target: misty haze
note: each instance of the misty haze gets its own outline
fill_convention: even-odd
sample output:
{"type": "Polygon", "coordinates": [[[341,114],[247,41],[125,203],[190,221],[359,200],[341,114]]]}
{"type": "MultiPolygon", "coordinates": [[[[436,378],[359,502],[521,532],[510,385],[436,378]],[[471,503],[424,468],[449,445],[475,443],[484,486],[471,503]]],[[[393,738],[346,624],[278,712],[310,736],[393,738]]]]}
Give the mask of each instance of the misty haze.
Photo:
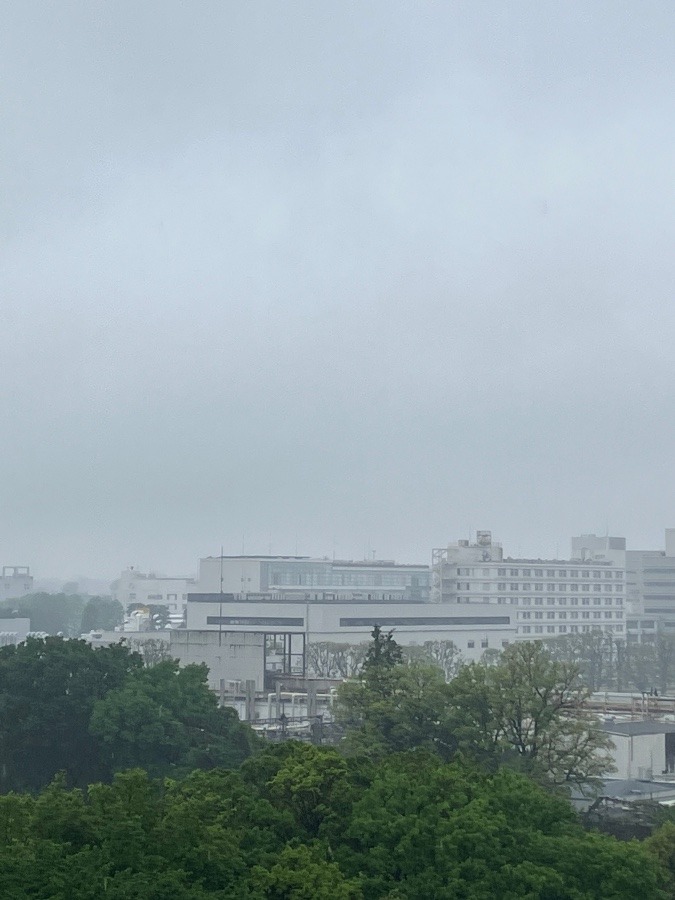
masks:
{"type": "Polygon", "coordinates": [[[0,495],[0,898],[61,900],[238,898],[304,900],[675,897],[675,482],[672,477],[675,394],[675,7],[671,1],[485,0],[254,3],[104,0],[8,1],[0,5],[0,309],[2,313],[0,495]]]}

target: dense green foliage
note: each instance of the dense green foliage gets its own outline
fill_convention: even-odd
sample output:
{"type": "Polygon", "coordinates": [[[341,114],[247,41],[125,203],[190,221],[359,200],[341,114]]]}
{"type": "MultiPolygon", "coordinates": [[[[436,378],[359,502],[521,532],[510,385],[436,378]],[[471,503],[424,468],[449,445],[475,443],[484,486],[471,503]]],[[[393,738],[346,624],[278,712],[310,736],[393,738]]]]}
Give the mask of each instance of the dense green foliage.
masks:
{"type": "Polygon", "coordinates": [[[217,700],[206,684],[207,670],[201,666],[189,666],[179,672],[175,661],[164,662],[144,670],[141,657],[119,644],[95,649],[83,641],[51,637],[44,639],[31,638],[23,644],[0,648],[0,789],[37,789],[49,783],[56,773],[63,770],[71,783],[82,786],[94,780],[109,778],[113,772],[129,766],[142,765],[155,774],[169,774],[194,768],[236,765],[249,754],[252,738],[251,729],[239,722],[233,710],[217,709],[217,700]]]}
{"type": "Polygon", "coordinates": [[[109,597],[85,597],[78,594],[52,593],[41,592],[27,595],[0,603],[0,618],[30,618],[32,632],[78,637],[84,633],[99,629],[111,630],[123,621],[123,608],[121,604],[109,597]]]}
{"type": "MultiPolygon", "coordinates": [[[[585,695],[576,666],[552,660],[541,643],[521,643],[510,646],[494,663],[473,663],[461,668],[455,678],[447,684],[441,669],[415,663],[403,664],[401,657],[389,652],[385,645],[371,653],[359,679],[342,685],[339,694],[339,716],[347,731],[345,746],[349,753],[360,752],[376,758],[389,752],[420,748],[433,749],[446,759],[459,752],[491,767],[506,763],[536,777],[544,783],[586,785],[611,770],[611,762],[604,751],[610,742],[578,708],[585,695]]],[[[382,639],[378,633],[372,646],[382,639]]]]}
{"type": "Polygon", "coordinates": [[[138,770],[116,776],[112,785],[93,785],[86,793],[67,790],[58,780],[36,797],[13,795],[0,797],[0,896],[20,900],[38,896],[58,900],[130,899],[195,900],[206,897],[305,900],[389,900],[549,898],[553,900],[615,900],[637,896],[650,900],[668,897],[662,888],[667,876],[659,861],[642,846],[583,831],[568,804],[543,792],[524,776],[506,770],[490,775],[470,765],[443,763],[436,755],[418,751],[388,757],[376,765],[340,755],[337,751],[291,742],[268,749],[243,765],[239,772],[196,772],[179,781],[154,782],[138,770]]]}
{"type": "Polygon", "coordinates": [[[83,610],[80,628],[80,634],[88,634],[92,631],[99,630],[111,631],[122,624],[124,619],[124,609],[120,602],[109,597],[92,597],[88,601],[83,610]]]}

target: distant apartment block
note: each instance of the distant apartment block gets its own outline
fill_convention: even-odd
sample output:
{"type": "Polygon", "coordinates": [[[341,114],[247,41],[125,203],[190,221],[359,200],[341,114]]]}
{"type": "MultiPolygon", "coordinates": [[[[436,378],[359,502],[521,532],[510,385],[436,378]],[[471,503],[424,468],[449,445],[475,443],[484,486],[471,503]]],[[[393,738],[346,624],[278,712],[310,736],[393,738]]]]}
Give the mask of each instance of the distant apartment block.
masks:
{"type": "Polygon", "coordinates": [[[2,577],[0,583],[0,600],[16,599],[24,596],[32,591],[33,585],[33,578],[30,574],[30,569],[26,566],[3,566],[2,571],[2,577]]]}
{"type": "MultiPolygon", "coordinates": [[[[490,531],[478,531],[475,543],[465,540],[432,551],[432,598],[436,603],[491,604],[508,608],[515,618],[518,640],[540,639],[601,630],[623,638],[625,634],[625,564],[620,550],[605,553],[601,547],[587,547],[585,555],[564,560],[504,557],[502,545],[494,542],[490,531]]],[[[573,538],[572,547],[576,548],[582,539],[573,538]]]]}
{"type": "Polygon", "coordinates": [[[186,607],[188,592],[196,587],[194,579],[186,577],[167,577],[141,573],[133,568],[129,568],[121,573],[120,578],[111,584],[111,591],[112,597],[120,602],[124,608],[125,612],[131,607],[148,607],[153,605],[166,607],[170,615],[177,619],[182,617],[186,607]]]}

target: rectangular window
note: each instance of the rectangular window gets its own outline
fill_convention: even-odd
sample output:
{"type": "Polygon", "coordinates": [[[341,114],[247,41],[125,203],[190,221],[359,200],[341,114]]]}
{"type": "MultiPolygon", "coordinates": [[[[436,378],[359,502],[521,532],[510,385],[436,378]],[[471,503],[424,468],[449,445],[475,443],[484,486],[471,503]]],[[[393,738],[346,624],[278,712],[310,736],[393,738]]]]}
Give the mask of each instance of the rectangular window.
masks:
{"type": "Polygon", "coordinates": [[[471,641],[468,641],[467,644],[468,649],[472,649],[475,647],[475,643],[472,639],[471,641]]]}
{"type": "Polygon", "coordinates": [[[531,575],[531,570],[529,569],[523,569],[523,577],[530,577],[531,575]]]}
{"type": "Polygon", "coordinates": [[[531,630],[530,626],[525,626],[522,628],[522,632],[528,634],[529,634],[531,630]]]}
{"type": "Polygon", "coordinates": [[[583,578],[588,578],[590,577],[590,573],[589,570],[582,570],[581,574],[583,578]]]}
{"type": "Polygon", "coordinates": [[[602,574],[600,571],[594,571],[593,574],[593,578],[596,579],[600,579],[602,574]]]}
{"type": "Polygon", "coordinates": [[[561,582],[558,586],[558,588],[560,592],[565,592],[567,588],[566,584],[562,583],[561,582]]]}
{"type": "Polygon", "coordinates": [[[579,573],[578,570],[574,569],[572,570],[570,570],[570,577],[574,578],[578,577],[579,573]]]}
{"type": "Polygon", "coordinates": [[[555,570],[551,569],[547,569],[546,571],[547,577],[554,577],[555,575],[555,570]]]}
{"type": "Polygon", "coordinates": [[[548,611],[546,617],[548,619],[555,619],[555,618],[556,615],[554,611],[548,611]]]}
{"type": "Polygon", "coordinates": [[[605,592],[612,592],[612,585],[610,584],[605,584],[604,588],[605,592]]]}
{"type": "Polygon", "coordinates": [[[593,614],[593,618],[596,619],[600,619],[602,616],[601,612],[598,611],[594,611],[593,614]]]}
{"type": "Polygon", "coordinates": [[[589,592],[590,590],[590,585],[588,584],[582,584],[582,592],[589,592]]]}
{"type": "Polygon", "coordinates": [[[563,611],[558,613],[558,618],[561,619],[566,619],[567,617],[567,613],[563,611]]]}
{"type": "Polygon", "coordinates": [[[543,605],[543,598],[535,598],[535,605],[539,606],[543,605]]]}
{"type": "Polygon", "coordinates": [[[601,591],[601,585],[597,584],[594,584],[593,586],[593,590],[594,592],[598,592],[601,591]]]}
{"type": "Polygon", "coordinates": [[[498,576],[506,576],[506,569],[504,568],[499,568],[498,571],[498,576]]]}
{"type": "Polygon", "coordinates": [[[542,619],[543,617],[543,612],[538,611],[534,613],[534,618],[537,619],[542,619]]]}
{"type": "Polygon", "coordinates": [[[543,577],[543,569],[535,569],[534,572],[535,577],[543,577]]]}
{"type": "Polygon", "coordinates": [[[543,633],[543,626],[534,626],[535,633],[539,633],[539,634],[543,633]]]}
{"type": "Polygon", "coordinates": [[[575,583],[574,583],[570,585],[570,590],[573,592],[578,592],[579,590],[579,585],[575,583]]]}
{"type": "Polygon", "coordinates": [[[590,617],[590,612],[586,611],[583,611],[582,614],[582,619],[589,619],[590,617]]]}
{"type": "Polygon", "coordinates": [[[518,591],[519,586],[518,585],[517,583],[511,583],[509,586],[510,590],[513,591],[518,591]]]}
{"type": "Polygon", "coordinates": [[[606,619],[610,619],[612,618],[612,614],[611,611],[609,612],[605,612],[604,614],[604,618],[606,619]]]}
{"type": "Polygon", "coordinates": [[[559,626],[559,633],[566,633],[567,631],[567,626],[563,625],[561,626],[559,626]]]}
{"type": "Polygon", "coordinates": [[[565,598],[559,598],[558,601],[558,605],[561,606],[565,606],[567,603],[567,599],[565,598]]]}
{"type": "Polygon", "coordinates": [[[527,583],[523,583],[522,586],[522,590],[525,591],[530,591],[531,589],[531,584],[527,583]]]}
{"type": "Polygon", "coordinates": [[[487,639],[483,639],[481,642],[481,646],[483,649],[488,648],[489,644],[487,639]]]}
{"type": "Polygon", "coordinates": [[[498,583],[498,585],[497,586],[499,591],[505,591],[506,589],[506,583],[498,583]]]}
{"type": "Polygon", "coordinates": [[[547,633],[554,633],[555,631],[555,626],[549,625],[547,627],[547,633]]]}
{"type": "Polygon", "coordinates": [[[534,588],[535,591],[540,592],[544,590],[544,586],[543,583],[535,583],[534,588]]]}
{"type": "Polygon", "coordinates": [[[559,570],[558,572],[558,576],[564,578],[568,577],[567,576],[567,571],[565,570],[559,570]]]}
{"type": "Polygon", "coordinates": [[[510,569],[510,575],[513,576],[517,577],[519,573],[519,570],[517,569],[512,569],[514,568],[510,569]]]}
{"type": "Polygon", "coordinates": [[[613,576],[612,572],[610,571],[606,571],[604,574],[606,579],[611,579],[613,576]]]}
{"type": "Polygon", "coordinates": [[[548,583],[547,586],[547,591],[551,592],[555,591],[556,587],[555,583],[548,583]]]}

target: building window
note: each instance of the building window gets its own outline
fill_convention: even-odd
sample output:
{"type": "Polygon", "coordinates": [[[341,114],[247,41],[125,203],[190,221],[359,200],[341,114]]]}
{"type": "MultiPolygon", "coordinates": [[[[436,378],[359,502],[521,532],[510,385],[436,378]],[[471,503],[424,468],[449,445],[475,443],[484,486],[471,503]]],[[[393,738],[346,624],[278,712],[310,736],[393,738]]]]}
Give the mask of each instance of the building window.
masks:
{"type": "Polygon", "coordinates": [[[530,626],[525,626],[522,628],[522,632],[528,634],[532,631],[531,630],[530,626]]]}
{"type": "Polygon", "coordinates": [[[535,577],[543,577],[543,569],[535,569],[534,571],[535,577]]]}
{"type": "Polygon", "coordinates": [[[589,592],[590,590],[590,585],[588,584],[582,584],[582,592],[589,592]]]}
{"type": "Polygon", "coordinates": [[[544,588],[543,583],[535,583],[534,588],[535,591],[540,592],[544,590],[544,588]]]}
{"type": "Polygon", "coordinates": [[[510,590],[513,591],[518,591],[519,587],[517,583],[511,583],[509,586],[510,590]]]}
{"type": "Polygon", "coordinates": [[[539,634],[543,633],[543,626],[534,626],[535,633],[539,633],[539,634]]]}
{"type": "Polygon", "coordinates": [[[481,648],[486,649],[484,648],[488,648],[489,644],[487,639],[483,639],[481,642],[481,648]]]}
{"type": "Polygon", "coordinates": [[[606,579],[610,579],[614,576],[613,575],[611,571],[607,571],[604,573],[606,579]]]}
{"type": "Polygon", "coordinates": [[[554,619],[556,614],[552,611],[548,611],[550,612],[547,612],[547,619],[554,619]]]}
{"type": "Polygon", "coordinates": [[[579,576],[578,570],[572,569],[574,570],[570,570],[570,577],[575,578],[579,576]]]}
{"type": "Polygon", "coordinates": [[[612,592],[612,585],[610,584],[606,584],[604,587],[605,592],[612,592]]]}
{"type": "Polygon", "coordinates": [[[563,626],[559,626],[559,633],[566,633],[567,631],[567,626],[565,625],[561,625],[563,626]]]}
{"type": "Polygon", "coordinates": [[[475,641],[471,640],[467,642],[467,648],[469,649],[473,649],[475,645],[475,641]]]}
{"type": "Polygon", "coordinates": [[[589,570],[582,570],[581,574],[583,578],[588,578],[590,577],[590,573],[589,570]]]}
{"type": "Polygon", "coordinates": [[[521,619],[525,620],[529,620],[531,617],[531,613],[529,612],[525,612],[521,613],[521,619]]]}
{"type": "Polygon", "coordinates": [[[547,584],[547,589],[550,593],[551,592],[555,591],[556,587],[554,583],[551,583],[547,584]]]}
{"type": "Polygon", "coordinates": [[[543,612],[537,611],[534,615],[535,619],[542,619],[543,617],[543,612]]]}
{"type": "Polygon", "coordinates": [[[558,613],[558,618],[562,620],[567,618],[567,612],[563,611],[558,613]]]}
{"type": "Polygon", "coordinates": [[[555,626],[551,625],[548,625],[547,628],[547,633],[555,633],[555,626]]]}
{"type": "Polygon", "coordinates": [[[596,579],[600,579],[602,574],[600,571],[594,571],[593,574],[593,578],[596,579]]]}
{"type": "Polygon", "coordinates": [[[543,604],[543,598],[535,598],[534,603],[538,606],[542,606],[543,604]]]}
{"type": "Polygon", "coordinates": [[[593,587],[593,591],[596,592],[602,591],[601,590],[601,585],[597,584],[598,585],[594,584],[593,587]]]}
{"type": "Polygon", "coordinates": [[[504,568],[499,568],[498,571],[498,576],[506,576],[506,569],[504,568]]]}
{"type": "Polygon", "coordinates": [[[519,573],[519,570],[517,569],[512,569],[514,568],[510,569],[510,574],[511,576],[515,576],[517,577],[519,573]]]}
{"type": "Polygon", "coordinates": [[[529,569],[523,569],[523,571],[522,573],[524,577],[530,577],[531,575],[531,570],[529,569]]]}
{"type": "Polygon", "coordinates": [[[558,576],[564,578],[568,577],[567,576],[567,571],[565,570],[559,570],[558,572],[558,576]]]}
{"type": "Polygon", "coordinates": [[[523,583],[522,586],[522,590],[525,591],[530,591],[531,589],[531,584],[527,583],[523,583]]]}
{"type": "Polygon", "coordinates": [[[497,585],[499,591],[505,591],[506,589],[506,583],[498,583],[498,587],[497,585]]]}
{"type": "Polygon", "coordinates": [[[555,577],[555,570],[551,569],[552,570],[546,570],[547,577],[555,577]]]}
{"type": "Polygon", "coordinates": [[[582,619],[589,619],[590,617],[590,612],[586,611],[583,611],[582,614],[582,619]]]}
{"type": "Polygon", "coordinates": [[[579,585],[575,583],[574,583],[570,585],[570,590],[573,592],[578,592],[579,590],[579,585]]]}
{"type": "Polygon", "coordinates": [[[562,583],[561,582],[558,586],[558,588],[560,592],[565,592],[567,588],[566,584],[562,583]]]}

